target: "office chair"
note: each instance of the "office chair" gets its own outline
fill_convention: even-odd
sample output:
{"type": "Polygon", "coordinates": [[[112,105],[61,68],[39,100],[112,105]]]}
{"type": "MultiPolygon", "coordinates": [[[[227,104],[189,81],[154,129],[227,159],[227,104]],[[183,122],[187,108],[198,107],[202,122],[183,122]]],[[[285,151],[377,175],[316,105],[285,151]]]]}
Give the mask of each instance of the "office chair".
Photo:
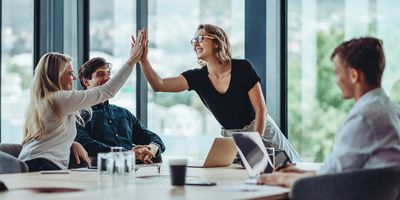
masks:
{"type": "Polygon", "coordinates": [[[19,155],[22,148],[22,145],[20,144],[3,143],[0,143],[0,151],[11,155],[17,158],[18,158],[19,155]]]}
{"type": "Polygon", "coordinates": [[[28,167],[24,162],[9,154],[4,152],[0,151],[0,174],[13,173],[29,172],[28,171],[28,167]]]}
{"type": "Polygon", "coordinates": [[[334,200],[338,199],[345,200],[355,199],[372,200],[379,199],[392,200],[390,199],[399,200],[400,198],[400,166],[393,167],[374,169],[367,169],[341,173],[324,175],[301,179],[295,182],[289,196],[293,200],[301,200],[305,199],[310,200],[315,200],[319,199],[328,200],[334,200]]]}

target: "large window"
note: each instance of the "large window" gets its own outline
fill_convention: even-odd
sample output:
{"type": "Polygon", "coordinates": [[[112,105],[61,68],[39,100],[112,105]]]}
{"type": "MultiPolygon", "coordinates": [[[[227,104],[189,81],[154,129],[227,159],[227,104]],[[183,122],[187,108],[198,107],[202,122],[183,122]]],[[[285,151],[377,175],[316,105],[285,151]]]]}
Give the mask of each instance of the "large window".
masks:
{"type": "MultiPolygon", "coordinates": [[[[148,29],[149,37],[149,59],[154,69],[158,72],[161,77],[176,76],[187,70],[200,67],[198,63],[192,47],[190,41],[194,36],[198,25],[202,23],[208,23],[217,25],[223,28],[227,33],[231,41],[233,52],[233,57],[240,58],[244,57],[244,0],[225,0],[217,2],[213,0],[171,0],[167,1],[163,0],[149,0],[149,7],[148,29]]],[[[167,156],[205,157],[214,137],[219,136],[221,127],[216,120],[203,104],[200,99],[194,91],[190,92],[186,91],[179,93],[154,93],[149,87],[148,100],[148,120],[149,128],[159,134],[162,138],[167,147],[165,154],[167,156]]]]}
{"type": "Polygon", "coordinates": [[[383,77],[383,88],[394,100],[400,103],[400,70],[396,61],[400,52],[400,46],[396,44],[400,39],[400,20],[396,14],[400,7],[400,2],[393,0],[339,0],[335,1],[325,0],[288,0],[288,128],[291,140],[305,161],[321,161],[331,152],[334,142],[334,137],[336,129],[354,103],[352,100],[343,101],[340,89],[335,85],[335,77],[330,59],[330,54],[336,46],[345,40],[356,37],[373,36],[383,39],[386,56],[386,67],[383,77]]]}
{"type": "MultiPolygon", "coordinates": [[[[136,1],[128,0],[90,0],[90,58],[98,57],[102,57],[112,64],[111,76],[116,73],[127,60],[128,59],[131,45],[131,36],[133,33],[136,37],[136,1]]],[[[126,108],[135,114],[136,110],[136,77],[134,72],[121,89],[109,102],[125,108],[126,108]]]]}
{"type": "Polygon", "coordinates": [[[23,135],[23,127],[26,109],[29,102],[29,89],[33,74],[33,14],[33,1],[19,0],[1,0],[2,7],[1,48],[1,137],[1,142],[16,143],[21,143],[23,135]]]}

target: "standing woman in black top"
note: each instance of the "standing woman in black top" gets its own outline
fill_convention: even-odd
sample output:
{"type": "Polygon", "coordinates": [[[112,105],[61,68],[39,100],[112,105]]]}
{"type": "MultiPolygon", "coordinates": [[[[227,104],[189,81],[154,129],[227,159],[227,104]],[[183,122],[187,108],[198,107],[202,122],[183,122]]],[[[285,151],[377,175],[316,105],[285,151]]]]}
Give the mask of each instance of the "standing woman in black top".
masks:
{"type": "Polygon", "coordinates": [[[251,63],[247,60],[232,59],[231,56],[230,44],[226,34],[222,29],[216,26],[208,24],[200,24],[196,32],[196,36],[191,41],[195,53],[199,62],[202,67],[186,71],[176,77],[162,78],[154,71],[147,57],[148,47],[148,42],[146,38],[143,55],[140,61],[141,68],[146,78],[155,92],[180,92],[186,90],[194,90],[199,96],[204,104],[213,114],[218,121],[223,126],[222,135],[227,136],[234,131],[257,131],[264,140],[265,145],[285,150],[293,161],[300,161],[299,155],[284,136],[270,116],[266,114],[266,107],[260,83],[260,79],[254,70],[251,63]]]}

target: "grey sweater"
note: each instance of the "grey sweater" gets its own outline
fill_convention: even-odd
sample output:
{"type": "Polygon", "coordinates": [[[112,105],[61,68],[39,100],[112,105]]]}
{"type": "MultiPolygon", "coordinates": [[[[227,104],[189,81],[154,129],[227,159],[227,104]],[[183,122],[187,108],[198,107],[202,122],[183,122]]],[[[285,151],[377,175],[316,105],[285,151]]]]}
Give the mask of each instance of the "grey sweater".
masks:
{"type": "Polygon", "coordinates": [[[92,89],[75,91],[76,90],[63,90],[55,92],[54,96],[61,110],[62,115],[65,117],[64,124],[57,120],[54,112],[49,108],[45,114],[46,118],[44,124],[46,135],[42,140],[31,140],[23,146],[20,154],[19,159],[26,161],[38,158],[43,158],[50,161],[62,169],[67,169],[69,162],[70,148],[77,133],[75,121],[74,112],[81,110],[105,101],[114,96],[127,80],[132,72],[132,67],[127,64],[125,64],[113,78],[103,85],[92,89]]]}

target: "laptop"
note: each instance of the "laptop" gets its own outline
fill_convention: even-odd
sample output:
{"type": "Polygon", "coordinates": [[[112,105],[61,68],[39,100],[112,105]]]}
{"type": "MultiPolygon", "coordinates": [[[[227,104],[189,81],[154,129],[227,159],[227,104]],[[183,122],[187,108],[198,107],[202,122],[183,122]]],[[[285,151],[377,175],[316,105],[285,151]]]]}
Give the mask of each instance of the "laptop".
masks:
{"type": "Polygon", "coordinates": [[[240,157],[248,175],[249,179],[245,183],[255,184],[260,174],[274,168],[270,159],[267,153],[264,145],[260,136],[257,132],[236,132],[231,134],[237,147],[240,157]]]}
{"type": "Polygon", "coordinates": [[[231,165],[237,153],[237,149],[234,141],[233,138],[229,137],[226,137],[222,138],[215,138],[213,143],[211,147],[205,160],[189,161],[189,162],[187,166],[190,167],[222,167],[231,165]]]}

